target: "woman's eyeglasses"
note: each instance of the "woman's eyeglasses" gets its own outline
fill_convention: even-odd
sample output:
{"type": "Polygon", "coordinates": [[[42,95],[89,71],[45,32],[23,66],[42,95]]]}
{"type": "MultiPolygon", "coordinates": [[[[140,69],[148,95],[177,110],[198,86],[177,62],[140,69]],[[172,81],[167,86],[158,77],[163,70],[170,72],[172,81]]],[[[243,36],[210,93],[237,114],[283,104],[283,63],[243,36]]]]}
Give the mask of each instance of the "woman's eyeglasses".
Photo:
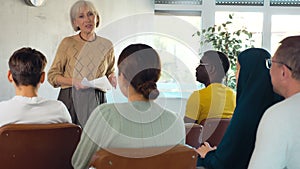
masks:
{"type": "Polygon", "coordinates": [[[279,64],[281,64],[285,66],[291,71],[292,71],[292,68],[286,64],[280,61],[276,61],[271,59],[266,59],[266,66],[269,70],[271,68],[272,64],[272,62],[279,64]]]}

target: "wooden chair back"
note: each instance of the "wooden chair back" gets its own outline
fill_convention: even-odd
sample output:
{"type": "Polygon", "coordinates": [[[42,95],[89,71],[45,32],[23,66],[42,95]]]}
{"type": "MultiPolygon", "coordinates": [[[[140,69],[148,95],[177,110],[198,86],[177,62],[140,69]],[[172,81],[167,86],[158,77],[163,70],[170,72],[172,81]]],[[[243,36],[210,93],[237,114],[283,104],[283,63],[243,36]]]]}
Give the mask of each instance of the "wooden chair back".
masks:
{"type": "Polygon", "coordinates": [[[80,139],[81,133],[81,127],[74,124],[65,123],[61,124],[11,124],[4,126],[0,128],[0,154],[1,168],[10,169],[30,168],[31,169],[72,169],[71,160],[73,154],[80,139]]]}
{"type": "Polygon", "coordinates": [[[91,166],[97,169],[169,169],[167,168],[174,169],[196,169],[197,153],[191,148],[184,145],[178,145],[171,147],[164,147],[142,148],[126,148],[104,149],[100,150],[94,155],[91,166]]]}
{"type": "Polygon", "coordinates": [[[218,146],[218,145],[221,141],[230,122],[231,118],[208,118],[203,120],[202,120],[200,124],[203,126],[202,137],[202,142],[207,142],[212,146],[218,146]]]}
{"type": "Polygon", "coordinates": [[[195,148],[197,148],[201,145],[202,141],[202,137],[201,135],[203,128],[203,126],[196,123],[185,123],[186,139],[186,144],[187,144],[195,148]]]}

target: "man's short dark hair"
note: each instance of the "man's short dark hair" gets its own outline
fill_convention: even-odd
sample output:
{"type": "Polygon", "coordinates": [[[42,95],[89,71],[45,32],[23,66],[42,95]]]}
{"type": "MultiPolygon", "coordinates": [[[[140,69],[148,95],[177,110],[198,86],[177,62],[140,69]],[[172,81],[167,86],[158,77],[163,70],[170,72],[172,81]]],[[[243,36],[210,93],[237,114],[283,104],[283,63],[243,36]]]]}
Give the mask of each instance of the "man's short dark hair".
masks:
{"type": "Polygon", "coordinates": [[[219,65],[215,62],[218,60],[221,61],[222,66],[224,71],[224,75],[225,74],[228,72],[230,65],[229,59],[228,59],[227,55],[222,52],[219,51],[209,50],[203,53],[205,54],[202,56],[208,57],[206,58],[215,64],[215,66],[219,65]],[[218,56],[218,59],[215,58],[218,56]]]}
{"type": "Polygon", "coordinates": [[[22,85],[26,86],[31,85],[35,87],[37,86],[40,81],[41,76],[44,71],[47,61],[46,57],[40,52],[34,49],[28,47],[24,47],[14,52],[10,58],[8,64],[9,64],[9,68],[12,75],[14,81],[17,86],[22,85]]]}

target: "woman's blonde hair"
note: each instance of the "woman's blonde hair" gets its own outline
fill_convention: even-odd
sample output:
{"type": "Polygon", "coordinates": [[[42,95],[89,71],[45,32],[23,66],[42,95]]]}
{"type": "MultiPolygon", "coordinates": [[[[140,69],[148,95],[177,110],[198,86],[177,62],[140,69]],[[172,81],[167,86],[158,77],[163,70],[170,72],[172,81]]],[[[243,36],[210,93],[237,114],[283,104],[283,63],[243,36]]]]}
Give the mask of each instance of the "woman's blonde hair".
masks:
{"type": "Polygon", "coordinates": [[[99,26],[100,18],[99,14],[92,2],[84,0],[80,0],[73,4],[73,6],[71,8],[70,13],[70,17],[72,26],[74,31],[76,32],[80,30],[80,28],[76,25],[74,23],[74,19],[75,21],[77,14],[78,16],[79,9],[84,6],[88,7],[96,16],[97,20],[96,25],[97,28],[99,26]]]}

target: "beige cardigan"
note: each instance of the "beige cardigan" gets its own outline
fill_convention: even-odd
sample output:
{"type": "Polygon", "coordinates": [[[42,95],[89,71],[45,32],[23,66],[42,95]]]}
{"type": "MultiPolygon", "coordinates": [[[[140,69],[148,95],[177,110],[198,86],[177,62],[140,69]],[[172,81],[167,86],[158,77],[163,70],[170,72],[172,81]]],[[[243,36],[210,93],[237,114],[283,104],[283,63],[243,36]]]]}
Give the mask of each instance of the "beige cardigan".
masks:
{"type": "Polygon", "coordinates": [[[78,35],[74,35],[63,39],[59,46],[54,60],[51,67],[48,72],[48,81],[52,86],[56,87],[67,88],[72,86],[60,86],[56,83],[56,79],[58,75],[68,78],[75,78],[82,79],[85,77],[90,80],[101,77],[105,75],[108,76],[115,71],[114,67],[115,59],[114,55],[113,44],[107,39],[97,36],[96,40],[91,42],[87,42],[80,39],[78,35]]]}

